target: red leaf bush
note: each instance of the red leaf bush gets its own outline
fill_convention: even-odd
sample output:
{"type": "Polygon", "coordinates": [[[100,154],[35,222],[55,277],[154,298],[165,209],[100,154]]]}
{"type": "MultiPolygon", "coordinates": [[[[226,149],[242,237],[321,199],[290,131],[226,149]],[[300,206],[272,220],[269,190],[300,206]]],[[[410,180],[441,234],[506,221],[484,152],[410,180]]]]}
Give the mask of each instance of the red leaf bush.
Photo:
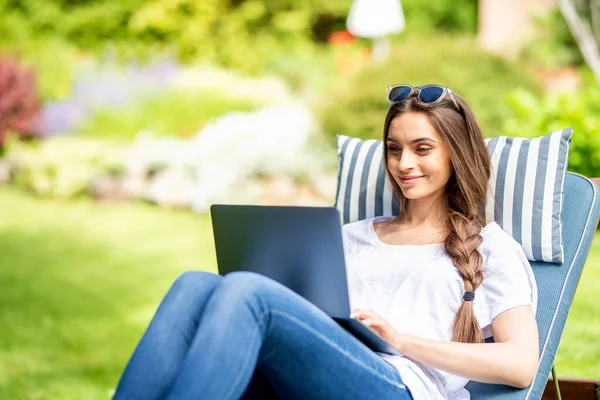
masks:
{"type": "Polygon", "coordinates": [[[34,71],[30,68],[26,68],[14,59],[6,57],[0,57],[0,147],[1,149],[9,133],[14,132],[22,138],[35,136],[35,123],[40,110],[39,97],[36,88],[34,71]]]}

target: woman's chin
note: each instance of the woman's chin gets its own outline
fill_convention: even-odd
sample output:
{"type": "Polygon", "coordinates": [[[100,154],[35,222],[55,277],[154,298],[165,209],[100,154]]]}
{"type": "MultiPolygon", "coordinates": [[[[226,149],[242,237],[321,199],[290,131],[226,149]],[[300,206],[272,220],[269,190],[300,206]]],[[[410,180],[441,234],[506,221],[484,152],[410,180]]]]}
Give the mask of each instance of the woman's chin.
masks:
{"type": "Polygon", "coordinates": [[[403,195],[406,199],[413,200],[415,200],[423,197],[420,191],[416,190],[413,188],[402,188],[401,186],[401,190],[403,195]]]}

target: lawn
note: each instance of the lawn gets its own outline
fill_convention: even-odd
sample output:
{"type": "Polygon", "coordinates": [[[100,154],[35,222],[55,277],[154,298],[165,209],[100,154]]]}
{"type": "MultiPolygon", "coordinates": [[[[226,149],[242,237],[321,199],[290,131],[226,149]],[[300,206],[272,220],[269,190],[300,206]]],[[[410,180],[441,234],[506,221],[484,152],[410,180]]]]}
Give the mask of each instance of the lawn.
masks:
{"type": "MultiPolygon", "coordinates": [[[[84,200],[68,203],[37,199],[4,187],[0,192],[0,208],[4,210],[0,225],[0,359],[0,399],[108,399],[125,363],[163,295],[177,274],[189,269],[215,270],[216,263],[209,217],[184,211],[166,210],[145,204],[95,204],[84,200]]],[[[596,297],[600,291],[600,238],[594,243],[561,344],[557,365],[560,375],[600,379],[600,305],[596,297]]]]}
{"type": "Polygon", "coordinates": [[[182,211],[163,210],[146,204],[108,204],[96,205],[87,201],[68,203],[35,199],[10,190],[0,189],[0,208],[4,210],[0,225],[0,353],[0,399],[109,399],[108,390],[114,387],[122,369],[160,300],[175,277],[184,270],[193,269],[215,270],[216,264],[209,218],[182,211]]]}

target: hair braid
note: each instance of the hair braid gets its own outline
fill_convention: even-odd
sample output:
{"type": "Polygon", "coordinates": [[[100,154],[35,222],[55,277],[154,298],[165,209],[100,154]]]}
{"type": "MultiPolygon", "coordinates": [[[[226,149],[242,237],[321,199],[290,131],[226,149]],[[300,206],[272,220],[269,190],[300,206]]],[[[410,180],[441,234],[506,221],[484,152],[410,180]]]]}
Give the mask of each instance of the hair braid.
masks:
{"type": "MultiPolygon", "coordinates": [[[[452,259],[453,263],[463,280],[465,291],[473,292],[480,286],[483,281],[482,257],[477,248],[483,240],[480,234],[481,224],[478,217],[471,219],[453,209],[448,216],[449,232],[445,240],[445,250],[452,259]]],[[[455,317],[453,329],[453,340],[457,342],[472,343],[483,343],[483,336],[474,313],[472,301],[463,301],[455,317]]]]}

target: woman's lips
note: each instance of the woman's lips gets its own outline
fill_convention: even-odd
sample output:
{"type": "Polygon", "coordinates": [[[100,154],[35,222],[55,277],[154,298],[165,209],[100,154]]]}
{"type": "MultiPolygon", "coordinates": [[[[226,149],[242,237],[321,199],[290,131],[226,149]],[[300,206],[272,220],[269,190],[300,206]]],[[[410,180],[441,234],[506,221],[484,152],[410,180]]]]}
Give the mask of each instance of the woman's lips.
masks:
{"type": "Polygon", "coordinates": [[[416,177],[404,178],[401,177],[399,178],[401,183],[407,185],[414,183],[415,183],[424,176],[414,176],[416,177]]]}

